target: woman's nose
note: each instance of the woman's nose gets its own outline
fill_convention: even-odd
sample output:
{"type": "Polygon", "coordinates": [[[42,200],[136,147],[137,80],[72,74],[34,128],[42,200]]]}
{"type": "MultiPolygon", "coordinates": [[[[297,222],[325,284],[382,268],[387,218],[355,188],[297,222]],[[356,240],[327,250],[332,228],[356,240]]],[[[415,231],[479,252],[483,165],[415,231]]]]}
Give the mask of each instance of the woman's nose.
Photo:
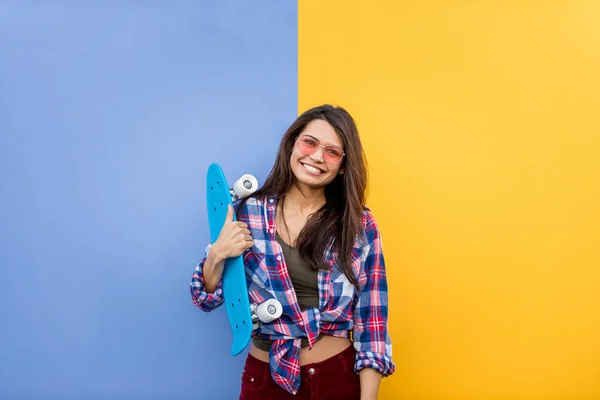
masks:
{"type": "Polygon", "coordinates": [[[324,148],[320,146],[319,146],[317,150],[310,156],[312,159],[317,160],[323,162],[324,148]]]}

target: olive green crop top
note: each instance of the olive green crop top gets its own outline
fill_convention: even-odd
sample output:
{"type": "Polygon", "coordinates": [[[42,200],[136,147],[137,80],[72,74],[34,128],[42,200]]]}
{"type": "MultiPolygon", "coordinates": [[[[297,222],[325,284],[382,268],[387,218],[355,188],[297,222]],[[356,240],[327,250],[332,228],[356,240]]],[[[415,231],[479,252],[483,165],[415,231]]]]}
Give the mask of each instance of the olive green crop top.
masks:
{"type": "MultiPolygon", "coordinates": [[[[292,284],[301,310],[313,307],[319,309],[318,272],[303,263],[299,253],[298,249],[289,245],[276,233],[276,239],[282,248],[285,261],[292,284]]],[[[273,342],[272,340],[263,339],[257,336],[253,336],[252,339],[254,345],[258,348],[268,352],[273,342]]],[[[308,339],[302,338],[302,347],[308,346],[308,339]]],[[[318,340],[323,336],[319,336],[318,340]]]]}

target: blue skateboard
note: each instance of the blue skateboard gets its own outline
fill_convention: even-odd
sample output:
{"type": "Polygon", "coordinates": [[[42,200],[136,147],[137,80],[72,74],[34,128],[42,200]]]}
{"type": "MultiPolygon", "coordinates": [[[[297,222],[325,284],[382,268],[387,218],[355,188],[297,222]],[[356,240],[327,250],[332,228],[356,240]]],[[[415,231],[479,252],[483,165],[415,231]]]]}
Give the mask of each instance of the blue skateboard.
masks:
{"type": "MultiPolygon", "coordinates": [[[[223,275],[223,291],[227,314],[233,335],[233,342],[230,355],[234,356],[242,352],[246,347],[250,339],[253,329],[257,328],[259,321],[266,323],[270,322],[279,317],[282,312],[281,304],[275,299],[270,299],[258,305],[250,304],[244,264],[242,255],[226,260],[223,275]]],[[[207,174],[207,203],[211,242],[214,243],[218,238],[225,221],[228,207],[236,200],[250,195],[259,187],[255,177],[248,175],[243,175],[230,190],[222,170],[218,164],[214,163],[209,166],[207,174]]]]}

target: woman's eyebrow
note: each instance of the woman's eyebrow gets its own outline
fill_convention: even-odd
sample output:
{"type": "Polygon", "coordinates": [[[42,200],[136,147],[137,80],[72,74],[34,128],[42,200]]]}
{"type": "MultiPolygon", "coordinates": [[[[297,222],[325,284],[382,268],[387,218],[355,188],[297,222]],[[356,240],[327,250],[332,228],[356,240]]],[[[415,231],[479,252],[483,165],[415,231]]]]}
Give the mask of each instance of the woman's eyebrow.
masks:
{"type": "Polygon", "coordinates": [[[305,137],[309,137],[319,142],[320,142],[319,139],[318,139],[315,137],[309,134],[304,134],[301,136],[305,137]]]}
{"type": "MultiPolygon", "coordinates": [[[[301,137],[309,137],[315,140],[319,143],[321,143],[320,140],[313,136],[309,134],[301,134],[301,137]]],[[[333,144],[329,144],[327,145],[332,146],[343,150],[344,149],[340,146],[333,144]]]]}

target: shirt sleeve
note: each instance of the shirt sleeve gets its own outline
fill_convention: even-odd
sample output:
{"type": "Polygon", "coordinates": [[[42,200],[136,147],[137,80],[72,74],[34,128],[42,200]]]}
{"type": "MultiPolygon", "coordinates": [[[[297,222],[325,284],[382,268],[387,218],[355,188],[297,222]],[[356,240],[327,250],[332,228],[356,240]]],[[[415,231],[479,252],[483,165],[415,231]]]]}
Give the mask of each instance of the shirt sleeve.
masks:
{"type": "Polygon", "coordinates": [[[354,346],[357,352],[355,366],[356,373],[364,368],[372,368],[387,376],[394,372],[395,366],[392,360],[392,348],[388,328],[388,289],[384,257],[382,251],[380,232],[374,219],[370,213],[366,212],[365,236],[367,242],[363,247],[363,264],[359,276],[359,288],[353,312],[354,323],[353,334],[354,346]]]}
{"type": "Polygon", "coordinates": [[[190,288],[192,299],[196,306],[203,311],[208,312],[213,311],[224,303],[223,293],[223,281],[221,276],[216,289],[214,293],[210,293],[206,292],[205,283],[203,275],[203,267],[207,257],[207,256],[210,245],[205,252],[204,257],[197,265],[191,279],[190,288]]]}

